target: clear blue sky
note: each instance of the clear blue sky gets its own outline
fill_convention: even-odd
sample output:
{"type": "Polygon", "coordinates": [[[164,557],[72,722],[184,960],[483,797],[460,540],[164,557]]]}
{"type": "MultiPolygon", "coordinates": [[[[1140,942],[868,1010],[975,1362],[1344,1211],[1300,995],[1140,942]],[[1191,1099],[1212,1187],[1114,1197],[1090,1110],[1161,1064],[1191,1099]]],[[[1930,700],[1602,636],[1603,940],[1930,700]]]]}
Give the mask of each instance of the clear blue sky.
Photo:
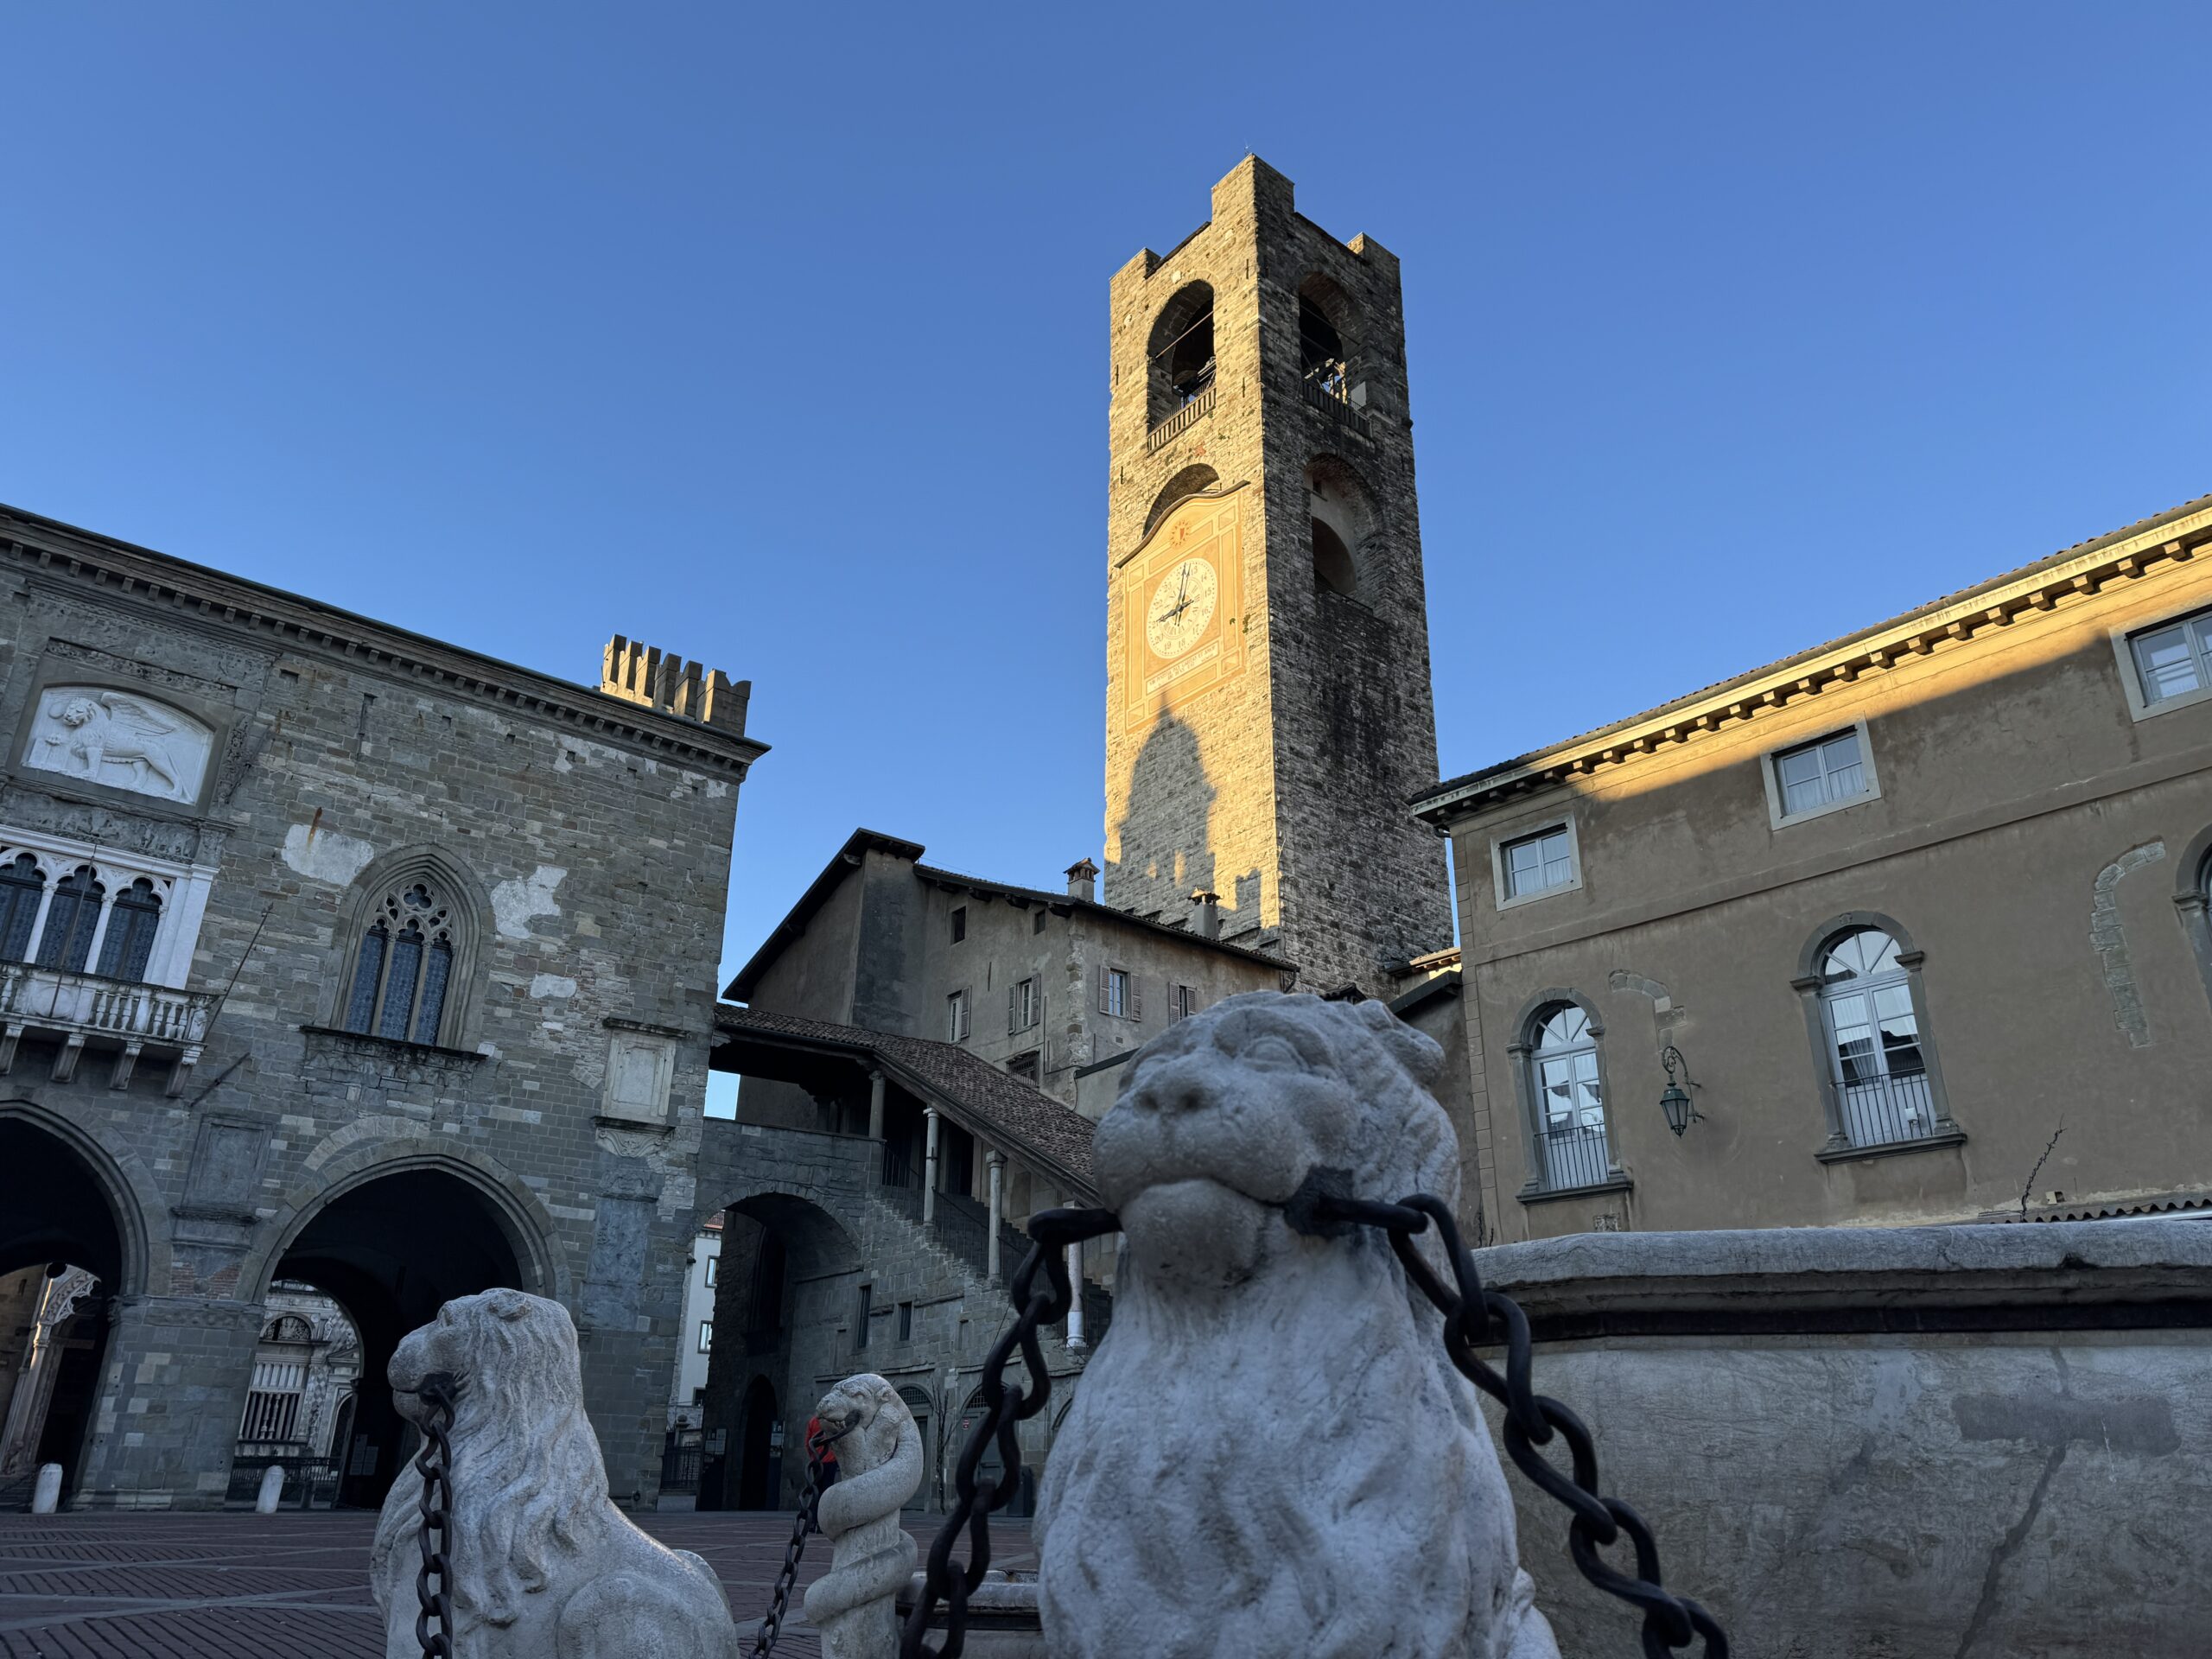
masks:
{"type": "Polygon", "coordinates": [[[1209,187],[1250,147],[1294,179],[1306,213],[1342,237],[1369,232],[1403,257],[1444,772],[1458,772],[1641,708],[2212,489],[2212,138],[2204,93],[2212,7],[2178,5],[1200,7],[334,6],[119,4],[11,8],[0,33],[10,89],[0,125],[0,499],[586,681],[617,630],[754,679],[753,732],[775,746],[744,791],[727,964],[741,960],[855,824],[910,836],[949,866],[1043,884],[1101,842],[1106,280],[1141,245],[1165,251],[1205,217],[1209,187]]]}

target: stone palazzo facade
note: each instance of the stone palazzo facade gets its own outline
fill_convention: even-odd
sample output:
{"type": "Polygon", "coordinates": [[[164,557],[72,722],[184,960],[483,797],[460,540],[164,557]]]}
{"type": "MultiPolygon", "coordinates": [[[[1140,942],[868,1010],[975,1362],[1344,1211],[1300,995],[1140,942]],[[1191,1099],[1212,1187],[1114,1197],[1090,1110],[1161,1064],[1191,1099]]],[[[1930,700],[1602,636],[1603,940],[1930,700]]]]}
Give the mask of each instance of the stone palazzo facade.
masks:
{"type": "MultiPolygon", "coordinates": [[[[31,514],[0,509],[0,575],[9,601],[0,647],[0,1279],[53,1263],[87,1271],[34,1456],[61,1464],[74,1506],[194,1506],[223,1503],[238,1440],[283,1414],[249,1398],[278,1376],[279,1282],[310,1286],[339,1302],[359,1336],[360,1376],[378,1380],[397,1339],[449,1297],[505,1284],[561,1300],[582,1332],[588,1401],[618,1497],[649,1502],[658,1480],[687,1251],[734,821],[741,784],[764,747],[744,733],[746,686],[617,638],[596,684],[579,685],[31,514]]],[[[376,1502],[399,1467],[402,1432],[380,1385],[318,1413],[342,1502],[376,1502]]]]}

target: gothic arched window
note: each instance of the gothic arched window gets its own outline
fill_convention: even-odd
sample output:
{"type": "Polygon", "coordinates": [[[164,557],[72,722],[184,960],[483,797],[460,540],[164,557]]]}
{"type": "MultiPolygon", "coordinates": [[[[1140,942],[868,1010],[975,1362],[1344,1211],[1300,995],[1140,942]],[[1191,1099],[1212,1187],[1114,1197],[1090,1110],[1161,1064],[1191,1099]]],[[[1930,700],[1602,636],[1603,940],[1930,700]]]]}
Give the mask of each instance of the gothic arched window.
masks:
{"type": "Polygon", "coordinates": [[[372,909],[356,950],[344,1007],[344,1027],[348,1031],[428,1045],[442,1041],[455,953],[455,912],[447,896],[426,880],[416,880],[384,894],[372,909]]]}
{"type": "Polygon", "coordinates": [[[81,866],[56,883],[37,953],[37,966],[75,972],[86,970],[92,939],[98,926],[105,891],[90,865],[81,866]]]}
{"type": "Polygon", "coordinates": [[[143,980],[160,925],[162,901],[150,880],[141,876],[120,891],[114,900],[101,946],[97,972],[107,977],[135,982],[143,980]]]}
{"type": "Polygon", "coordinates": [[[26,852],[0,868],[0,960],[22,963],[26,957],[46,883],[34,857],[26,852]]]}

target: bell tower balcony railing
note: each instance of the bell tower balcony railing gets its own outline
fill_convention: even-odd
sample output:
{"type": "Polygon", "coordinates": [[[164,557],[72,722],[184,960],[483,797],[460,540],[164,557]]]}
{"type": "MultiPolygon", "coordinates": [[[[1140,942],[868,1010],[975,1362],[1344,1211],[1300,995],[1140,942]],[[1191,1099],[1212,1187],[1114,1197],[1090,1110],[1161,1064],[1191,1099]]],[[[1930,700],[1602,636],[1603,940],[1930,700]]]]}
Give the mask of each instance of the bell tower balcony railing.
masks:
{"type": "Polygon", "coordinates": [[[22,963],[0,963],[0,1077],[11,1071],[21,1039],[27,1034],[58,1037],[62,1045],[53,1063],[53,1080],[68,1083],[87,1045],[116,1047],[110,1087],[126,1089],[140,1055],[149,1049],[165,1052],[173,1058],[166,1093],[179,1095],[190,1070],[196,1063],[221,997],[215,992],[182,990],[22,963]]]}

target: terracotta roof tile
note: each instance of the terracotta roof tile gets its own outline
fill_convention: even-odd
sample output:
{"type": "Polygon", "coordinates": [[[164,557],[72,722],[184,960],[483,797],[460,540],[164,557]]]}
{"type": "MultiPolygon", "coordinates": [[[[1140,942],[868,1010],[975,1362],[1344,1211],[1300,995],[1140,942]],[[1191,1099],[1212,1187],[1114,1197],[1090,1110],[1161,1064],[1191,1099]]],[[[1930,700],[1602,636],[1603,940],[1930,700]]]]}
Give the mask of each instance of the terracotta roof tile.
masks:
{"type": "Polygon", "coordinates": [[[875,1057],[904,1084],[940,1101],[964,1126],[1005,1142],[1007,1150],[1052,1167],[1081,1185],[1083,1197],[1093,1198],[1091,1149],[1094,1127],[1090,1119],[958,1045],[721,1004],[715,1014],[717,1030],[792,1037],[804,1042],[847,1047],[875,1057]]]}

